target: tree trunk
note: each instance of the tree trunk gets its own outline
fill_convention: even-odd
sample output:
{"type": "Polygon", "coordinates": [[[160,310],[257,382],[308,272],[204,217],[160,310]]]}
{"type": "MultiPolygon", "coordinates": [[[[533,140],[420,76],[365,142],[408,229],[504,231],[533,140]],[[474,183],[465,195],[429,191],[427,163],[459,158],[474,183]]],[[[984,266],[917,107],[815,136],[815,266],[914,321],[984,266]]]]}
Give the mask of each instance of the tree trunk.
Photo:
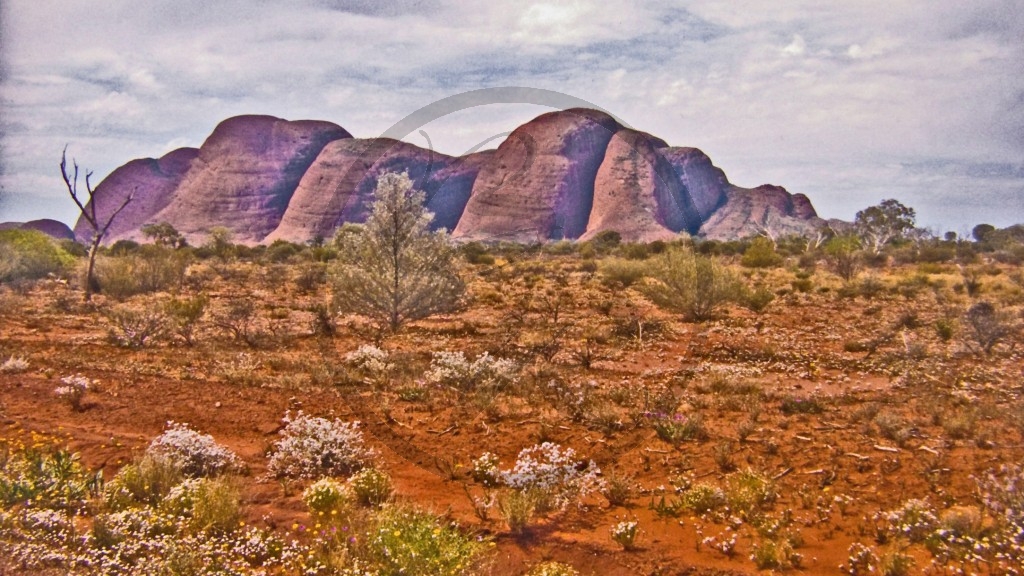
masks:
{"type": "Polygon", "coordinates": [[[84,302],[89,303],[91,300],[93,283],[94,281],[94,266],[99,244],[101,240],[100,236],[96,235],[91,243],[88,255],[88,263],[84,289],[84,302]]]}

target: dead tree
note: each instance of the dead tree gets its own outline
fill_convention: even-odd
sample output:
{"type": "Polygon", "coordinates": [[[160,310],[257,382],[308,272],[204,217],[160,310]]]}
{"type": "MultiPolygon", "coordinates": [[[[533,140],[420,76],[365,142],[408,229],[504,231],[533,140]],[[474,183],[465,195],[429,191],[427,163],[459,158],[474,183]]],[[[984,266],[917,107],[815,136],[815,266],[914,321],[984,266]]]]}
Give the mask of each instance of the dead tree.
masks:
{"type": "Polygon", "coordinates": [[[96,203],[90,181],[92,174],[91,170],[85,173],[85,184],[87,197],[84,202],[79,196],[77,186],[79,171],[79,167],[76,161],[72,160],[73,172],[69,173],[67,167],[65,146],[60,165],[63,180],[72,199],[78,207],[82,218],[86,220],[93,232],[88,251],[88,264],[85,282],[85,287],[84,301],[89,302],[93,293],[95,260],[98,248],[113,222],[120,213],[134,199],[134,191],[127,196],[121,205],[106,218],[105,222],[101,222],[97,214],[96,203]]]}

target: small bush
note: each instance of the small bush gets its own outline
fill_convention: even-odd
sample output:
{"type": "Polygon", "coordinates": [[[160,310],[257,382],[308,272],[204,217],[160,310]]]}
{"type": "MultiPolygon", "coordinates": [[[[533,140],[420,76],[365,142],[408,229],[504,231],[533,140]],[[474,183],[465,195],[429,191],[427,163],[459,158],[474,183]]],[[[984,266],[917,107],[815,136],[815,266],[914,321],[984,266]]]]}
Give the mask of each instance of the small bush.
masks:
{"type": "Polygon", "coordinates": [[[140,505],[157,506],[170,491],[185,478],[178,466],[168,460],[158,457],[149,455],[143,457],[139,462],[122,467],[111,481],[106,484],[103,495],[106,506],[112,510],[121,510],[140,505]]]}
{"type": "Polygon", "coordinates": [[[204,317],[209,300],[204,294],[189,298],[173,298],[165,304],[164,311],[170,323],[170,331],[181,338],[188,345],[194,345],[196,341],[196,332],[200,321],[204,317]]]}
{"type": "Polygon", "coordinates": [[[80,375],[62,377],[61,381],[63,385],[55,389],[54,392],[59,398],[67,403],[74,411],[79,412],[84,409],[83,403],[85,396],[89,389],[93,387],[93,382],[86,378],[80,375]]]}
{"type": "Polygon", "coordinates": [[[800,414],[819,414],[824,412],[824,406],[815,398],[802,398],[786,397],[781,402],[780,409],[785,415],[800,414]]]}
{"type": "Polygon", "coordinates": [[[518,381],[519,366],[511,360],[492,357],[486,351],[475,360],[469,363],[462,352],[451,352],[443,351],[434,353],[430,368],[424,377],[428,382],[453,387],[460,390],[470,390],[479,388],[490,389],[501,389],[518,381]]]}
{"type": "Polygon", "coordinates": [[[498,500],[498,509],[501,516],[513,534],[522,534],[533,520],[537,510],[539,497],[536,491],[530,490],[510,490],[503,493],[498,500]]]}
{"type": "Polygon", "coordinates": [[[185,424],[169,422],[168,429],[150,443],[146,453],[156,458],[166,460],[179,468],[183,474],[189,477],[204,477],[215,476],[233,470],[241,469],[241,461],[231,450],[215,442],[211,435],[205,435],[191,429],[185,424]]]}
{"type": "Polygon", "coordinates": [[[329,516],[341,513],[348,509],[352,498],[348,488],[343,484],[334,479],[325,477],[312,484],[303,491],[302,499],[313,516],[329,516]]]}
{"type": "Polygon", "coordinates": [[[719,488],[705,483],[699,483],[691,486],[682,493],[680,497],[680,505],[685,508],[691,510],[694,514],[701,515],[713,512],[725,505],[727,501],[725,493],[719,488]]]}
{"type": "Polygon", "coordinates": [[[29,367],[29,363],[24,358],[11,356],[0,365],[0,374],[18,374],[27,371],[29,367]]]}
{"type": "Polygon", "coordinates": [[[33,280],[43,278],[50,274],[63,275],[75,259],[52,239],[44,233],[34,230],[9,229],[0,231],[0,284],[20,280],[33,280]]]}
{"type": "Polygon", "coordinates": [[[612,526],[610,531],[612,539],[620,545],[627,551],[636,549],[636,540],[639,533],[638,522],[634,521],[622,521],[612,526]]]}
{"type": "Polygon", "coordinates": [[[556,562],[545,562],[534,566],[528,571],[525,576],[579,576],[580,573],[571,566],[567,564],[556,562]]]}
{"type": "Polygon", "coordinates": [[[361,504],[367,506],[381,506],[390,500],[393,490],[390,476],[384,472],[373,468],[364,468],[350,477],[349,484],[357,501],[361,504]]]}
{"type": "Polygon", "coordinates": [[[711,258],[699,255],[687,250],[674,249],[666,252],[659,257],[655,271],[652,275],[657,282],[646,287],[645,293],[658,305],[672,311],[680,313],[694,321],[703,321],[712,318],[725,304],[739,301],[742,294],[742,284],[731,270],[711,258]]]}
{"type": "Polygon", "coordinates": [[[168,318],[161,309],[149,309],[139,310],[125,306],[121,306],[110,311],[105,314],[106,318],[110,325],[109,337],[111,341],[120,346],[136,349],[141,348],[165,335],[168,330],[168,318]]]}
{"type": "Polygon", "coordinates": [[[627,260],[612,258],[600,263],[598,269],[604,285],[609,287],[626,288],[632,286],[650,274],[650,267],[646,262],[631,260],[627,260]]]}
{"type": "Polygon", "coordinates": [[[275,445],[268,464],[268,471],[272,476],[280,478],[308,478],[315,479],[330,475],[348,475],[361,469],[373,459],[374,452],[364,446],[362,434],[358,429],[358,422],[346,423],[336,419],[332,421],[305,415],[300,411],[295,417],[285,416],[286,427],[281,431],[282,437],[275,445]]]}
{"type": "Polygon", "coordinates": [[[189,252],[153,245],[147,245],[139,248],[137,252],[123,256],[98,258],[96,262],[95,278],[101,292],[121,301],[133,295],[163,291],[181,287],[191,258],[189,252]]]}
{"type": "Polygon", "coordinates": [[[782,264],[783,258],[776,251],[774,243],[770,239],[763,237],[759,237],[754,239],[744,253],[741,259],[740,264],[745,267],[750,268],[767,268],[776,267],[782,264]]]}
{"type": "Polygon", "coordinates": [[[703,441],[708,439],[709,435],[704,424],[703,418],[698,412],[690,416],[676,414],[672,416],[657,414],[651,415],[652,425],[659,438],[671,444],[678,444],[684,441],[693,440],[703,441]]]}
{"type": "Polygon", "coordinates": [[[592,462],[577,461],[575,451],[550,442],[546,442],[521,450],[512,469],[501,472],[501,483],[519,492],[536,491],[538,497],[537,510],[542,513],[551,510],[562,510],[573,504],[579,504],[581,499],[592,493],[600,491],[603,485],[600,475],[600,469],[592,462]]]}
{"type": "MultiPolygon", "coordinates": [[[[71,510],[79,510],[84,508],[87,500],[102,489],[102,472],[90,473],[81,463],[77,455],[65,450],[48,450],[36,448],[9,452],[9,446],[0,443],[0,504],[6,507],[32,502],[32,506],[71,510]]],[[[0,527],[4,515],[0,512],[0,527]]]]}
{"type": "Polygon", "coordinates": [[[988,302],[982,301],[971,306],[965,314],[965,322],[971,329],[974,340],[985,354],[990,354],[992,350],[1009,332],[1005,316],[997,311],[993,305],[988,302]]]}
{"type": "Polygon", "coordinates": [[[185,481],[171,489],[160,505],[161,509],[175,517],[187,519],[186,523],[193,532],[200,533],[222,534],[234,530],[238,527],[241,516],[238,491],[231,483],[223,479],[194,478],[185,481]]]}
{"type": "Polygon", "coordinates": [[[367,554],[378,570],[374,573],[383,576],[393,576],[419,574],[441,576],[456,576],[468,572],[476,559],[484,551],[484,544],[463,534],[456,525],[444,521],[429,513],[403,507],[390,507],[384,509],[376,518],[375,525],[366,542],[367,554]]]}

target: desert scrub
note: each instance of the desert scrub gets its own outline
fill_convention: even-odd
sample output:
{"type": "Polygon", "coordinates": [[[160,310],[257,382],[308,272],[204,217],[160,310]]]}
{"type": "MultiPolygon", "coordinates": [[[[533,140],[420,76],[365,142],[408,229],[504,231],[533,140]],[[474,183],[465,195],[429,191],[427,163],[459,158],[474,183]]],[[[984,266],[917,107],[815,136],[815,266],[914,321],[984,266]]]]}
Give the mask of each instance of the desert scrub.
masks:
{"type": "Polygon", "coordinates": [[[104,486],[103,497],[105,506],[111,510],[122,510],[140,505],[157,506],[172,489],[185,478],[180,468],[168,459],[145,454],[138,462],[123,466],[114,477],[104,486]]]}
{"type": "Polygon", "coordinates": [[[269,475],[278,478],[303,478],[316,479],[326,476],[341,475],[346,476],[361,469],[372,461],[375,452],[365,446],[358,422],[347,423],[336,419],[332,421],[327,419],[309,416],[300,411],[293,417],[287,413],[284,419],[286,426],[280,433],[282,438],[275,443],[268,465],[269,475]]]}
{"type": "Polygon", "coordinates": [[[151,442],[147,450],[148,455],[168,461],[179,468],[184,475],[190,477],[205,477],[214,476],[227,472],[240,470],[242,466],[241,460],[229,449],[215,442],[212,436],[203,434],[189,428],[187,424],[168,422],[166,430],[151,442]]]}
{"type": "Polygon", "coordinates": [[[346,485],[334,479],[324,477],[309,486],[302,492],[302,500],[309,510],[311,515],[316,518],[325,517],[335,517],[347,511],[352,502],[352,495],[346,485]]]}
{"type": "Polygon", "coordinates": [[[69,405],[74,411],[79,412],[84,411],[84,406],[83,402],[87,392],[94,387],[94,382],[80,375],[66,376],[61,379],[62,385],[58,387],[54,390],[54,394],[60,399],[69,405]]]}
{"type": "Polygon", "coordinates": [[[394,369],[394,365],[390,360],[388,352],[373,345],[362,345],[356,350],[345,355],[345,362],[363,374],[370,383],[377,385],[383,385],[387,383],[394,369]]]}
{"type": "Polygon", "coordinates": [[[512,534],[523,534],[534,518],[537,511],[539,496],[535,490],[506,490],[497,498],[497,505],[499,513],[508,526],[512,534]]]}
{"type": "Polygon", "coordinates": [[[43,278],[50,274],[62,275],[74,261],[74,257],[61,248],[54,240],[44,233],[34,230],[9,229],[0,231],[0,284],[20,280],[33,280],[43,278]]]}
{"type": "Polygon", "coordinates": [[[357,501],[361,504],[367,506],[381,506],[390,500],[393,490],[391,479],[387,473],[374,468],[364,468],[352,476],[349,480],[349,485],[357,501]]]}
{"type": "Polygon", "coordinates": [[[803,563],[803,556],[795,551],[790,543],[784,539],[777,540],[767,539],[752,544],[750,558],[759,570],[772,569],[786,569],[790,568],[799,569],[803,563]]]}
{"type": "Polygon", "coordinates": [[[550,442],[546,442],[521,450],[513,467],[501,473],[501,483],[516,491],[534,491],[538,495],[537,511],[541,513],[551,510],[563,510],[573,504],[581,505],[581,500],[592,493],[600,491],[603,485],[599,469],[593,461],[586,462],[577,460],[575,451],[550,442]]]}
{"type": "Polygon", "coordinates": [[[819,414],[824,412],[824,407],[820,401],[814,397],[806,398],[787,397],[782,399],[780,406],[781,411],[786,415],[799,414],[819,414]]]}
{"type": "Polygon", "coordinates": [[[500,472],[499,467],[500,461],[497,456],[488,452],[486,452],[478,458],[472,461],[470,475],[474,480],[487,487],[496,487],[500,482],[500,472]]]}
{"type": "Polygon", "coordinates": [[[9,506],[30,503],[34,507],[74,510],[82,509],[90,498],[100,492],[103,487],[102,471],[90,472],[81,463],[78,455],[62,449],[26,448],[11,446],[0,440],[0,505],[9,506]]]}
{"type": "Polygon", "coordinates": [[[135,349],[142,348],[147,344],[160,339],[168,332],[169,325],[168,318],[161,309],[152,309],[138,310],[125,304],[107,312],[105,316],[109,326],[109,340],[119,346],[135,349]]]}
{"type": "Polygon", "coordinates": [[[657,413],[647,413],[647,417],[659,438],[671,444],[678,444],[684,441],[693,440],[703,441],[708,439],[709,435],[704,424],[703,417],[698,413],[687,415],[679,414],[669,415],[657,413]]]}
{"type": "Polygon", "coordinates": [[[29,367],[29,363],[24,358],[11,356],[0,365],[0,374],[18,374],[27,371],[29,367]]]}
{"type": "Polygon", "coordinates": [[[749,469],[730,474],[726,479],[726,488],[725,495],[731,511],[747,517],[759,510],[764,509],[772,505],[778,497],[778,493],[773,481],[767,476],[749,469]]]}
{"type": "Polygon", "coordinates": [[[636,487],[635,478],[631,475],[621,473],[617,471],[613,471],[606,476],[602,493],[612,506],[626,506],[632,498],[636,487]]]}
{"type": "Polygon", "coordinates": [[[486,351],[470,363],[462,352],[439,351],[434,352],[430,367],[424,376],[429,383],[453,387],[460,390],[471,390],[479,388],[502,389],[517,382],[519,375],[519,367],[513,360],[492,357],[486,351]]]}
{"type": "Polygon", "coordinates": [[[160,505],[160,510],[173,517],[183,519],[189,530],[196,533],[224,534],[238,528],[241,516],[238,490],[231,482],[224,478],[211,479],[207,478],[189,478],[171,489],[160,505]]]}
{"type": "Polygon", "coordinates": [[[556,562],[545,562],[534,566],[528,571],[525,576],[579,576],[579,572],[571,566],[567,564],[556,562]]]}
{"type": "Polygon", "coordinates": [[[697,322],[711,319],[727,303],[740,301],[744,287],[735,274],[728,268],[712,258],[694,253],[690,250],[674,248],[660,255],[654,267],[652,277],[656,282],[645,286],[645,292],[657,305],[674,312],[680,313],[689,319],[697,322]]]}
{"type": "Polygon", "coordinates": [[[698,516],[715,512],[724,506],[727,502],[726,494],[719,487],[704,483],[698,483],[691,486],[681,493],[679,500],[680,507],[688,509],[698,516]]]}
{"type": "Polygon", "coordinates": [[[912,499],[905,502],[900,508],[893,510],[876,514],[875,519],[878,524],[876,528],[878,541],[883,542],[897,538],[902,538],[912,543],[917,543],[922,541],[932,533],[938,525],[938,520],[934,508],[924,500],[912,499]]]}
{"type": "Polygon", "coordinates": [[[465,574],[486,548],[484,543],[462,533],[457,525],[445,521],[429,513],[405,507],[387,507],[378,514],[365,544],[367,558],[380,576],[427,574],[440,576],[465,574]]]}
{"type": "Polygon", "coordinates": [[[611,526],[610,533],[612,540],[619,544],[625,550],[630,551],[636,549],[636,540],[639,534],[639,526],[637,521],[621,521],[611,526]]]}

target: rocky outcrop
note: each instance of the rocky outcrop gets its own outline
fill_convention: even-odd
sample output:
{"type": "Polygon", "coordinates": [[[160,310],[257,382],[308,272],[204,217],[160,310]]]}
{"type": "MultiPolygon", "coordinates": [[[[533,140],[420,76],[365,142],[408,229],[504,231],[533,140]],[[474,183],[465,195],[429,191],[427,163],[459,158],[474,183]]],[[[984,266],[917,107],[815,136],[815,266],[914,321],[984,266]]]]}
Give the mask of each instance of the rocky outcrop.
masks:
{"type": "Polygon", "coordinates": [[[657,150],[669,163],[693,204],[702,221],[706,219],[726,201],[726,192],[730,185],[724,172],[713,164],[710,158],[699,149],[688,147],[667,147],[657,150]]]}
{"type": "MultiPolygon", "coordinates": [[[[105,241],[140,237],[144,224],[168,222],[195,244],[205,241],[211,227],[226,226],[237,243],[269,243],[279,240],[298,242],[331,237],[343,223],[366,221],[378,179],[385,171],[407,172],[417,188],[425,192],[427,208],[434,213],[432,227],[448,229],[457,240],[534,242],[561,239],[589,239],[604,231],[616,231],[627,241],[670,239],[683,232],[718,239],[731,239],[767,232],[777,235],[813,231],[822,225],[806,197],[770,185],[748,190],[731,185],[723,172],[699,148],[673,147],[653,135],[626,128],[604,111],[571,109],[543,114],[515,129],[496,149],[453,158],[398,140],[382,138],[356,139],[335,123],[315,121],[288,121],[268,116],[241,116],[222,121],[199,149],[179,149],[159,159],[134,160],[112,172],[97,188],[94,195],[101,221],[134,191],[134,200],[116,220],[105,241]]],[[[79,240],[87,240],[92,232],[82,220],[74,229],[79,240]]]]}
{"type": "Polygon", "coordinates": [[[205,141],[169,203],[155,216],[155,220],[170,222],[192,242],[202,241],[212,227],[223,226],[232,231],[235,242],[256,243],[262,241],[277,228],[301,179],[326,143],[352,136],[337,124],[320,121],[288,121],[268,116],[238,116],[222,122],[205,141]]]}
{"type": "Polygon", "coordinates": [[[708,218],[700,228],[700,235],[709,239],[720,240],[730,240],[765,233],[775,236],[812,233],[827,223],[818,217],[808,198],[802,194],[791,194],[785,188],[769,185],[763,185],[753,189],[748,189],[732,186],[727,189],[725,203],[708,218]]]}
{"type": "MultiPolygon", "coordinates": [[[[112,222],[104,239],[107,244],[122,239],[140,239],[142,235],[139,229],[146,224],[153,223],[154,216],[169,204],[183,178],[200,152],[194,148],[179,148],[158,159],[149,158],[133,160],[115,170],[97,186],[93,193],[92,201],[86,205],[86,210],[92,210],[91,202],[95,202],[97,219],[101,225],[107,222],[111,213],[119,208],[130,193],[134,197],[112,222]]],[[[84,218],[80,218],[73,229],[78,242],[90,242],[94,231],[84,218]]]]}
{"type": "Polygon", "coordinates": [[[14,229],[29,230],[35,230],[48,235],[57,240],[70,240],[75,238],[74,233],[65,223],[50,219],[39,219],[26,222],[6,222],[0,223],[0,230],[14,229]]]}
{"type": "Polygon", "coordinates": [[[631,242],[648,242],[656,240],[669,240],[677,236],[680,231],[695,232],[701,224],[701,220],[685,188],[670,164],[657,150],[667,146],[663,141],[641,132],[624,129],[617,132],[610,141],[595,180],[593,202],[587,229],[580,239],[588,240],[605,230],[617,231],[623,240],[631,242]]]}
{"type": "Polygon", "coordinates": [[[544,114],[514,130],[483,166],[475,182],[463,215],[453,233],[454,238],[466,240],[499,240],[529,242],[566,238],[577,238],[587,230],[593,200],[594,182],[608,143],[621,126],[609,115],[595,110],[571,109],[544,114]]]}
{"type": "Polygon", "coordinates": [[[299,183],[277,228],[263,240],[268,243],[277,240],[303,242],[316,237],[330,237],[338,227],[347,222],[364,222],[369,214],[378,178],[386,172],[407,172],[416,189],[426,192],[427,208],[435,213],[433,227],[453,229],[462,214],[481,163],[490,154],[479,154],[455,158],[392,139],[378,138],[374,139],[343,139],[328,143],[308,169],[299,183]]]}

